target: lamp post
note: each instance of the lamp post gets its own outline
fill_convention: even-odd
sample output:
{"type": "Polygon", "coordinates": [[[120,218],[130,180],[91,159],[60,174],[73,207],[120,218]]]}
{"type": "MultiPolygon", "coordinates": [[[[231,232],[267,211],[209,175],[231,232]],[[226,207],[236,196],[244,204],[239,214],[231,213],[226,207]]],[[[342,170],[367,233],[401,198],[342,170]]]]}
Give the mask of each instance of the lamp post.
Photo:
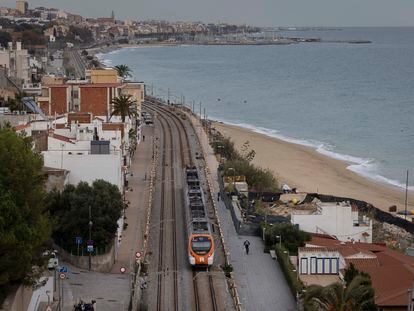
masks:
{"type": "MultiPolygon", "coordinates": [[[[93,240],[91,238],[91,233],[93,222],[92,223],[91,212],[91,207],[89,204],[89,224],[88,222],[89,228],[89,241],[93,240]]],[[[91,271],[91,259],[92,253],[93,252],[89,251],[89,271],[91,271]]]]}
{"type": "Polygon", "coordinates": [[[276,238],[279,239],[279,245],[281,248],[281,237],[282,239],[281,235],[276,235],[276,238]]]}

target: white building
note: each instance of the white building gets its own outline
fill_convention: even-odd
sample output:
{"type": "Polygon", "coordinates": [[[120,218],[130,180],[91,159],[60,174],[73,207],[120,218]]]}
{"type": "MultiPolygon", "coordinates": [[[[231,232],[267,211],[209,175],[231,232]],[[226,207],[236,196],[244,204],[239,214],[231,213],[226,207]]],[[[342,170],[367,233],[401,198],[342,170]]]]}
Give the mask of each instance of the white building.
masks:
{"type": "Polygon", "coordinates": [[[49,133],[47,144],[47,150],[42,152],[44,159],[44,167],[60,169],[69,171],[68,178],[68,183],[73,184],[77,184],[82,181],[90,183],[97,179],[102,179],[116,185],[122,193],[126,178],[127,168],[130,162],[129,155],[130,141],[128,135],[130,127],[130,123],[111,122],[113,123],[105,122],[99,117],[92,118],[91,114],[85,113],[71,113],[64,117],[60,118],[53,122],[52,127],[49,133]]]}
{"type": "Polygon", "coordinates": [[[330,235],[335,237],[340,241],[372,243],[372,222],[368,217],[359,215],[358,208],[346,202],[336,203],[326,203],[318,202],[316,205],[316,211],[302,210],[296,210],[291,213],[291,224],[298,225],[300,230],[312,233],[320,233],[330,235]]]}
{"type": "Polygon", "coordinates": [[[22,42],[17,42],[14,49],[12,42],[10,42],[7,49],[0,49],[0,66],[7,68],[9,77],[19,80],[23,82],[23,84],[27,84],[31,82],[31,73],[29,59],[30,57],[28,52],[26,49],[22,49],[22,42]]]}

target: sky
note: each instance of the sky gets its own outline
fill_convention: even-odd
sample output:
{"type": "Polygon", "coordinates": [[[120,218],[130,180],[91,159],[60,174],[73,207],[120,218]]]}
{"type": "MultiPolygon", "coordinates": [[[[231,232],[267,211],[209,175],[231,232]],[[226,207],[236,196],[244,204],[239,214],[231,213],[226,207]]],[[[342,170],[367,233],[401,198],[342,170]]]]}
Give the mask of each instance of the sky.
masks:
{"type": "MultiPolygon", "coordinates": [[[[70,12],[76,13],[86,17],[109,16],[113,9],[118,19],[136,19],[140,20],[153,19],[163,19],[173,21],[181,20],[211,22],[218,22],[245,23],[258,26],[414,26],[414,0],[409,0],[28,0],[30,7],[42,6],[62,8],[70,12]]],[[[0,6],[15,6],[15,0],[0,0],[0,6]]]]}

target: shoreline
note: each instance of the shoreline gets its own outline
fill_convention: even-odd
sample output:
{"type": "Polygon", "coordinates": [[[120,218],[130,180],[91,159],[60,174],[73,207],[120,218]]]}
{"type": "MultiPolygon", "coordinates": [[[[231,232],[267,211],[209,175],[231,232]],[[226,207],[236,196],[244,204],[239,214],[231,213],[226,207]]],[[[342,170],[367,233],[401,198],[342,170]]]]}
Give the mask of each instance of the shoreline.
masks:
{"type": "MultiPolygon", "coordinates": [[[[257,166],[270,169],[278,179],[280,184],[286,183],[291,187],[296,187],[299,192],[313,192],[357,199],[367,202],[386,212],[390,206],[396,205],[399,212],[405,209],[405,190],[398,187],[375,181],[354,172],[348,168],[348,163],[320,153],[312,147],[286,141],[239,126],[213,121],[212,126],[224,135],[232,139],[238,149],[247,139],[250,143],[250,147],[257,152],[253,162],[257,166]]],[[[414,209],[414,191],[408,191],[408,211],[414,209]]]]}

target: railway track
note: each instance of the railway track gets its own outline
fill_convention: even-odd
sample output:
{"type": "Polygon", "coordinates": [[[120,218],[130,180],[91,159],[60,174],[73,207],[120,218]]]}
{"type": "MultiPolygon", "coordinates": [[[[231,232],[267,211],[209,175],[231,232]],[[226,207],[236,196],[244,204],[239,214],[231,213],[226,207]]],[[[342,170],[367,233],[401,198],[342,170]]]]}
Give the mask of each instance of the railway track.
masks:
{"type": "MultiPolygon", "coordinates": [[[[161,107],[160,104],[154,107],[153,103],[145,103],[144,106],[147,110],[157,112],[158,116],[166,122],[170,133],[170,138],[172,142],[172,129],[169,123],[168,123],[166,115],[168,115],[177,128],[180,148],[182,168],[187,165],[191,166],[195,165],[192,157],[188,133],[184,124],[183,120],[168,108],[161,107]]],[[[206,305],[210,305],[209,310],[218,310],[218,306],[216,296],[213,277],[209,272],[205,273],[193,270],[193,279],[194,300],[195,310],[202,310],[201,306],[206,307],[206,305]],[[206,288],[207,286],[209,288],[210,296],[209,302],[201,301],[199,296],[205,296],[206,288]],[[203,286],[199,285],[200,281],[199,278],[203,278],[203,286]],[[200,276],[200,274],[205,274],[207,279],[206,281],[204,276],[200,276]]],[[[176,235],[175,214],[175,195],[173,190],[173,206],[172,210],[175,230],[174,231],[174,249],[176,253],[176,235]]],[[[174,282],[177,282],[176,255],[174,252],[174,282]]],[[[178,287],[177,285],[174,289],[174,296],[178,295],[175,291],[178,287]]],[[[171,159],[173,159],[173,150],[171,147],[171,159]]],[[[174,177],[173,167],[171,165],[171,173],[174,177]]],[[[174,178],[173,178],[173,189],[175,189],[174,178]]],[[[166,137],[165,130],[163,126],[164,137],[166,137]]]]}

